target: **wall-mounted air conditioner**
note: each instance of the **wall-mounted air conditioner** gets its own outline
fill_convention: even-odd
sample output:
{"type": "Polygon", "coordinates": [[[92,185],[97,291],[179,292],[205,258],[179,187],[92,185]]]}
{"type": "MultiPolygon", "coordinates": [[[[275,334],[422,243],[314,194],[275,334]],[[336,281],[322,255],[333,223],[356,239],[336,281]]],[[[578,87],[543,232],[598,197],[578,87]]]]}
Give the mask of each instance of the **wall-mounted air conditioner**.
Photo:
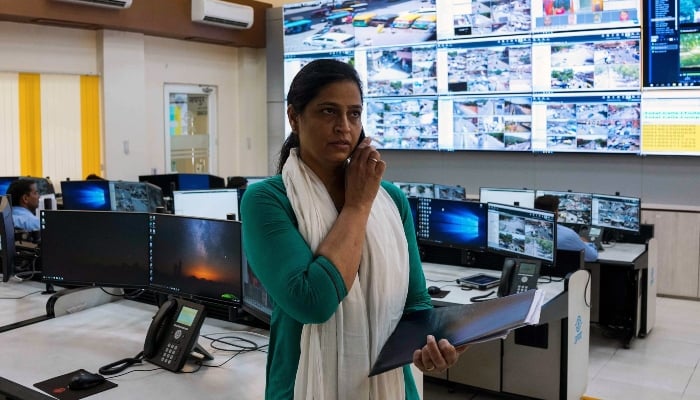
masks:
{"type": "Polygon", "coordinates": [[[62,2],[77,4],[110,8],[123,9],[128,8],[132,5],[132,0],[55,0],[62,2]]]}
{"type": "Polygon", "coordinates": [[[254,17],[254,11],[252,7],[219,0],[192,0],[191,5],[191,17],[193,22],[205,23],[223,27],[238,29],[248,29],[253,25],[254,17]]]}

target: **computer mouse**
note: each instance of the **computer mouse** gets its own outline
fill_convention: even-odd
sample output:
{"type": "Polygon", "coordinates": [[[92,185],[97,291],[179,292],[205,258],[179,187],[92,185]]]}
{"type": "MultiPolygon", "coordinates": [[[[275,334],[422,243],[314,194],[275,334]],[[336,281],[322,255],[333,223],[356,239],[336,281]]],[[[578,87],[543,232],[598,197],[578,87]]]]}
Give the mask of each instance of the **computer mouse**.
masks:
{"type": "Polygon", "coordinates": [[[68,385],[69,389],[74,390],[82,390],[92,388],[101,384],[106,380],[104,376],[95,373],[91,373],[87,371],[82,370],[77,373],[71,377],[68,385]]]}
{"type": "Polygon", "coordinates": [[[428,287],[428,293],[431,295],[435,295],[440,293],[441,291],[441,289],[439,287],[435,286],[432,286],[428,287]]]}

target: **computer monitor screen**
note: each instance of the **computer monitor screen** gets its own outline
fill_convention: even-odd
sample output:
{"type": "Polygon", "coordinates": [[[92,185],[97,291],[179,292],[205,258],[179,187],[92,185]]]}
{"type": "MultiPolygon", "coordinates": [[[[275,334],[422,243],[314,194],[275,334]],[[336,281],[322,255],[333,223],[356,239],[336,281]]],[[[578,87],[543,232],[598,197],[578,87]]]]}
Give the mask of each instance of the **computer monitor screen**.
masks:
{"type": "Polygon", "coordinates": [[[63,205],[63,209],[67,210],[112,211],[112,206],[109,181],[87,180],[82,181],[62,181],[61,186],[63,205]]]}
{"type": "Polygon", "coordinates": [[[484,250],[487,244],[487,209],[485,203],[453,200],[418,198],[418,219],[417,234],[419,242],[463,249],[484,250]]]}
{"type": "Polygon", "coordinates": [[[466,196],[466,191],[465,187],[448,185],[434,184],[434,192],[435,198],[441,199],[452,200],[465,200],[466,196]]]}
{"type": "Polygon", "coordinates": [[[694,156],[700,155],[700,149],[695,143],[696,131],[700,130],[700,98],[697,94],[697,90],[650,90],[642,93],[641,124],[641,133],[642,137],[641,152],[647,154],[694,156]]]}
{"type": "Polygon", "coordinates": [[[177,191],[173,192],[174,204],[174,214],[204,218],[227,219],[229,214],[234,214],[234,220],[238,220],[238,189],[218,189],[216,190],[205,190],[177,191]]]}
{"type": "Polygon", "coordinates": [[[273,303],[272,299],[267,292],[250,267],[243,253],[242,270],[241,274],[243,285],[243,289],[242,306],[243,310],[252,315],[259,320],[269,324],[271,319],[273,307],[273,303]]]}
{"type": "Polygon", "coordinates": [[[414,228],[417,234],[418,226],[418,198],[416,197],[409,197],[407,198],[411,214],[414,228]]]}
{"type": "Polygon", "coordinates": [[[237,221],[199,218],[165,214],[150,214],[150,285],[153,289],[187,298],[193,298],[208,302],[238,306],[242,294],[241,283],[241,224],[237,221]]]}
{"type": "Polygon", "coordinates": [[[639,198],[613,195],[592,194],[592,218],[591,225],[596,226],[627,231],[638,232],[640,228],[640,218],[641,202],[639,198]]]}
{"type": "Polygon", "coordinates": [[[118,211],[147,212],[156,212],[157,207],[163,206],[162,191],[160,188],[147,182],[110,181],[110,194],[113,210],[118,211]]]}
{"type": "Polygon", "coordinates": [[[11,276],[14,275],[14,257],[15,253],[14,240],[14,226],[12,218],[11,204],[7,196],[0,196],[0,212],[2,215],[0,219],[0,265],[2,273],[2,278],[3,282],[8,282],[11,276]]]}
{"type": "Polygon", "coordinates": [[[7,176],[5,177],[0,177],[0,195],[3,195],[7,194],[7,191],[11,183],[20,178],[17,176],[7,176]]]}
{"type": "Polygon", "coordinates": [[[488,249],[493,251],[502,252],[518,256],[535,258],[550,264],[554,264],[555,258],[556,230],[556,220],[553,212],[545,211],[494,203],[488,203],[488,249]]]}
{"type": "Polygon", "coordinates": [[[41,215],[41,247],[43,279],[48,282],[64,285],[79,285],[113,287],[144,288],[148,286],[148,214],[131,212],[56,210],[44,210],[41,215]]]}
{"type": "Polygon", "coordinates": [[[694,2],[677,0],[643,0],[643,6],[644,46],[643,50],[644,58],[644,73],[643,86],[651,88],[670,88],[674,89],[700,86],[700,78],[695,55],[700,47],[697,40],[700,30],[700,14],[697,6],[694,2]]]}
{"type": "Polygon", "coordinates": [[[591,225],[591,207],[592,195],[589,193],[585,193],[564,191],[536,190],[536,197],[547,195],[555,196],[559,198],[559,212],[557,222],[565,224],[578,225],[591,225]]]}
{"type": "Polygon", "coordinates": [[[400,188],[404,192],[406,196],[411,197],[418,197],[435,198],[435,185],[432,183],[401,182],[394,182],[394,184],[400,188]]]}
{"type": "Polygon", "coordinates": [[[535,190],[529,189],[494,188],[481,187],[480,190],[480,194],[479,201],[482,203],[495,203],[512,205],[520,207],[530,208],[534,208],[535,190]]]}

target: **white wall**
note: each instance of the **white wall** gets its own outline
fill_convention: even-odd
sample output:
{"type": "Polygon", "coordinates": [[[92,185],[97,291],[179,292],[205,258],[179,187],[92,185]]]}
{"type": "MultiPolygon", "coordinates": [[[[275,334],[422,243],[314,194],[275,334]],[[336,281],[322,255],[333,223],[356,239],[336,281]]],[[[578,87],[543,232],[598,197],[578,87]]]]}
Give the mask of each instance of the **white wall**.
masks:
{"type": "MultiPolygon", "coordinates": [[[[204,84],[216,86],[218,90],[218,136],[219,140],[218,175],[223,177],[235,175],[267,175],[266,61],[264,49],[236,48],[148,36],[137,33],[110,31],[88,31],[0,21],[0,72],[28,72],[100,75],[102,80],[105,176],[110,179],[136,180],[139,175],[165,172],[163,84],[168,83],[204,84]],[[128,155],[125,151],[125,141],[128,147],[128,155]]],[[[44,171],[46,175],[51,175],[51,171],[44,171]]]]}

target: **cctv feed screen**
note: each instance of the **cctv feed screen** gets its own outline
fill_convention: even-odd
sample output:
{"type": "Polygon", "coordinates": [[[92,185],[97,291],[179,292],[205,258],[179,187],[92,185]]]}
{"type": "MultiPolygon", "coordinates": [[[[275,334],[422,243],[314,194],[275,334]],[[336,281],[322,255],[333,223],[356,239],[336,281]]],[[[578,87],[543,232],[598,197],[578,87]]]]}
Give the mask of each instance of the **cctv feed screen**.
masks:
{"type": "Polygon", "coordinates": [[[591,209],[592,197],[590,193],[585,193],[562,191],[537,190],[536,197],[547,195],[551,195],[559,198],[559,212],[557,222],[566,224],[579,225],[591,225],[591,209]]]}
{"type": "Polygon", "coordinates": [[[627,197],[612,195],[592,194],[592,225],[612,229],[624,230],[625,231],[639,232],[640,226],[640,217],[641,203],[639,198],[627,197]]]}
{"type": "Polygon", "coordinates": [[[148,283],[148,214],[131,212],[91,211],[45,210],[40,216],[42,242],[41,246],[43,279],[53,283],[115,287],[146,287],[148,283]]]}
{"type": "Polygon", "coordinates": [[[499,251],[520,256],[535,258],[550,263],[554,262],[556,238],[556,222],[554,213],[550,212],[520,207],[511,206],[500,204],[488,203],[488,250],[499,251]]]}
{"type": "Polygon", "coordinates": [[[296,73],[310,61],[321,58],[332,58],[354,65],[362,81],[365,97],[364,127],[382,149],[450,151],[460,150],[538,152],[620,153],[639,154],[639,110],[641,79],[641,33],[639,0],[544,0],[497,2],[478,2],[454,0],[372,2],[319,0],[284,5],[284,91],[286,95],[296,73]],[[594,118],[585,117],[590,107],[607,108],[604,113],[597,112],[594,118]]]}
{"type": "Polygon", "coordinates": [[[643,0],[644,12],[645,38],[644,59],[644,87],[653,88],[684,88],[700,86],[700,65],[697,59],[697,53],[700,48],[700,14],[697,3],[691,1],[669,0],[643,0]]]}
{"type": "Polygon", "coordinates": [[[487,223],[486,204],[468,201],[418,198],[417,209],[417,217],[418,223],[416,229],[418,240],[427,243],[464,249],[484,250],[486,246],[486,227],[487,223]]]}
{"type": "Polygon", "coordinates": [[[149,214],[149,260],[150,272],[149,281],[152,288],[186,297],[193,297],[208,301],[227,304],[238,304],[241,297],[241,239],[240,222],[234,221],[189,217],[165,214],[149,214]]]}

